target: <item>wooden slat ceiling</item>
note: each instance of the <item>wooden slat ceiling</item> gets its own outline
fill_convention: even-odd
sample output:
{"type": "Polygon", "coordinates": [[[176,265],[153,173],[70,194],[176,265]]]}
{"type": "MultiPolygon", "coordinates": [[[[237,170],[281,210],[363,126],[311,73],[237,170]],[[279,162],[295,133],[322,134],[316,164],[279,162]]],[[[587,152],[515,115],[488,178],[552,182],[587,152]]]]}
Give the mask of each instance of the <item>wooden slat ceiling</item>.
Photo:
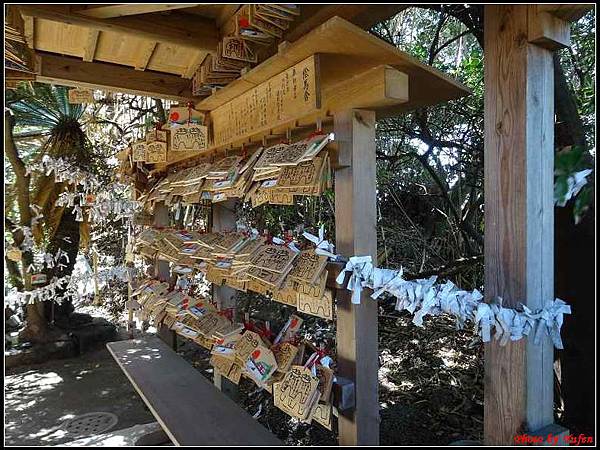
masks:
{"type": "MultiPolygon", "coordinates": [[[[71,85],[81,84],[106,86],[103,79],[95,81],[94,73],[109,73],[112,65],[117,71],[110,77],[118,82],[124,76],[133,80],[143,71],[151,72],[146,77],[140,76],[140,83],[148,83],[141,91],[154,92],[166,98],[181,99],[188,88],[182,89],[179,82],[189,80],[208,54],[216,51],[218,42],[225,36],[230,35],[235,28],[234,14],[243,5],[237,4],[104,4],[100,5],[12,4],[21,11],[24,21],[24,32],[30,46],[40,55],[42,67],[45,58],[51,56],[52,73],[47,79],[71,81],[71,85]],[[69,78],[71,66],[76,67],[81,80],[69,78]],[[174,92],[165,92],[166,86],[177,87],[174,92]],[[160,89],[150,89],[159,79],[160,89]],[[91,66],[81,66],[82,61],[91,66]]],[[[365,29],[410,6],[398,4],[348,4],[300,4],[300,14],[284,35],[283,41],[294,42],[331,18],[337,16],[365,29]]],[[[589,5],[549,5],[548,12],[572,21],[589,9],[589,5]]],[[[260,51],[259,62],[277,52],[277,44],[260,51]]],[[[118,83],[113,90],[120,90],[122,83],[118,83]]],[[[126,88],[131,91],[129,80],[126,88]]]]}
{"type": "MultiPolygon", "coordinates": [[[[18,5],[28,25],[32,46],[35,50],[80,58],[84,60],[117,64],[140,70],[150,70],[190,78],[211,49],[192,48],[171,42],[158,32],[151,38],[152,25],[142,33],[123,33],[120,27],[128,25],[137,18],[153,18],[154,24],[163,18],[164,27],[168,27],[175,18],[187,17],[192,21],[199,18],[214,23],[220,34],[226,34],[225,29],[231,28],[230,20],[241,4],[224,4],[152,5],[123,4],[119,5],[75,5],[71,6],[31,5],[18,5]],[[109,28],[115,25],[114,32],[109,28]]],[[[407,6],[400,5],[301,5],[302,14],[290,30],[286,39],[293,41],[336,14],[365,28],[371,26],[377,21],[390,16],[407,6]]]]}

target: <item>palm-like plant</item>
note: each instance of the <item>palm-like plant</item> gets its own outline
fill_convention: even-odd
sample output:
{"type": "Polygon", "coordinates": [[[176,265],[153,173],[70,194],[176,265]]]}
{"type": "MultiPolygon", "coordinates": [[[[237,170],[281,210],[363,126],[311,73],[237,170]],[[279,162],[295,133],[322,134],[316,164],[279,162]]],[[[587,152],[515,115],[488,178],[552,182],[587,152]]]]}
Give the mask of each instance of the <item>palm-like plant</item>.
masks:
{"type": "MultiPolygon", "coordinates": [[[[82,122],[85,106],[70,104],[68,100],[68,88],[43,84],[34,84],[31,89],[21,88],[11,93],[7,102],[14,115],[15,125],[35,130],[48,136],[45,143],[23,158],[26,167],[28,161],[38,161],[46,155],[55,158],[63,158],[82,168],[89,168],[91,161],[91,144],[84,131],[82,122]]],[[[89,240],[89,226],[87,222],[77,222],[71,207],[57,207],[56,202],[63,191],[77,188],[64,182],[55,183],[54,175],[32,174],[30,198],[31,205],[37,205],[42,216],[41,222],[31,227],[37,244],[44,247],[47,253],[54,254],[60,249],[68,253],[69,263],[61,269],[55,267],[46,269],[47,279],[69,275],[72,271],[80,245],[80,236],[85,241],[89,240]]]]}

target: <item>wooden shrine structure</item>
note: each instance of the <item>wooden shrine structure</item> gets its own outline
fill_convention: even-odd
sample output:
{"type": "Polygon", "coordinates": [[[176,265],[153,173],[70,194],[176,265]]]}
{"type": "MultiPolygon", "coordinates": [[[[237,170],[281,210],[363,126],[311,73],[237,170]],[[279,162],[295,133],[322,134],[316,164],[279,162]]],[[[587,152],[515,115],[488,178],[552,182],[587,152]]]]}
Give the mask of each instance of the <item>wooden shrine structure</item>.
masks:
{"type": "MultiPolygon", "coordinates": [[[[138,94],[193,104],[210,117],[211,137],[205,154],[232,153],[289,135],[304,137],[319,127],[334,132],[336,251],[344,256],[377,255],[376,225],[375,120],[468,95],[468,88],[364,31],[411,5],[299,5],[299,15],[276,43],[261,48],[257,63],[225,86],[202,96],[193,96],[191,79],[235,24],[236,13],[242,5],[93,4],[87,5],[21,4],[8,7],[20,14],[26,42],[35,55],[36,81],[138,94]],[[278,113],[256,123],[245,123],[244,108],[248,96],[261,96],[266,83],[308,72],[308,85],[300,80],[304,99],[265,104],[265,114],[278,113]]],[[[569,45],[569,24],[589,9],[589,5],[488,5],[485,10],[485,297],[501,296],[509,307],[525,301],[529,308],[540,308],[545,300],[553,299],[553,80],[552,51],[569,45]]],[[[553,348],[549,338],[537,346],[528,338],[501,347],[493,342],[485,345],[485,444],[512,444],[514,435],[525,429],[533,434],[553,425],[553,348]]],[[[356,408],[339,413],[339,444],[379,444],[377,303],[365,296],[359,306],[351,304],[349,291],[336,291],[337,348],[337,375],[353,382],[356,408]]],[[[155,172],[193,165],[199,156],[196,152],[178,152],[154,167],[155,172]]],[[[230,207],[213,206],[213,228],[222,229],[234,224],[230,207]]],[[[222,302],[231,301],[231,291],[221,286],[214,294],[222,302]]],[[[155,212],[155,219],[164,225],[166,206],[155,212]]]]}

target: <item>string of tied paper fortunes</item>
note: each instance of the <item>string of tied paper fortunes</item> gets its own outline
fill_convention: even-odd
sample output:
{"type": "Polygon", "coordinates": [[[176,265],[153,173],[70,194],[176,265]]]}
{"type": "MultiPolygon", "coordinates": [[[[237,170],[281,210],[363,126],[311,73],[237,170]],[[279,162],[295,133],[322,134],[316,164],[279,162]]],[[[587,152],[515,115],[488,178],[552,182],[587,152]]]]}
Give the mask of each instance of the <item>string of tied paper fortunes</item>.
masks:
{"type": "Polygon", "coordinates": [[[53,158],[45,154],[41,161],[29,163],[26,168],[26,176],[33,171],[41,172],[48,176],[54,174],[55,183],[65,182],[71,185],[81,186],[82,192],[64,192],[60,194],[56,205],[72,207],[77,221],[84,222],[82,206],[89,207],[89,220],[99,223],[106,222],[111,215],[117,220],[124,218],[131,218],[140,207],[139,202],[113,197],[118,192],[127,187],[114,182],[106,188],[99,178],[88,172],[80,169],[75,165],[62,158],[53,158]],[[105,187],[100,193],[101,187],[105,187]],[[79,202],[75,204],[77,197],[79,202]]]}
{"type": "MultiPolygon", "coordinates": [[[[539,344],[544,334],[549,335],[556,349],[564,349],[560,333],[563,322],[563,314],[571,314],[571,308],[566,302],[557,298],[540,309],[534,311],[521,303],[521,310],[503,307],[501,297],[495,298],[492,303],[484,303],[482,294],[478,290],[468,291],[461,290],[451,282],[436,284],[437,277],[433,276],[427,279],[407,280],[402,279],[403,269],[397,270],[377,268],[373,266],[371,256],[350,257],[335,281],[342,286],[347,272],[351,274],[346,288],[352,292],[351,303],[360,304],[362,288],[368,288],[372,290],[371,298],[377,300],[384,292],[396,298],[396,311],[406,310],[414,315],[413,324],[423,327],[423,320],[426,315],[434,316],[447,313],[455,317],[459,329],[463,328],[468,320],[474,323],[483,342],[490,342],[492,329],[495,331],[494,337],[503,347],[509,340],[516,341],[532,334],[535,345],[539,344]]],[[[303,236],[317,246],[316,253],[327,256],[338,261],[344,259],[334,253],[334,245],[325,240],[323,225],[318,236],[305,232],[303,236]]]]}
{"type": "Polygon", "coordinates": [[[136,274],[137,269],[130,267],[119,266],[103,270],[94,275],[91,270],[79,276],[75,275],[69,275],[58,278],[54,278],[44,286],[29,291],[19,292],[14,288],[5,296],[9,304],[17,305],[21,305],[38,301],[47,301],[52,300],[61,303],[67,298],[76,298],[81,299],[82,296],[79,291],[78,286],[85,285],[95,276],[100,283],[111,281],[116,279],[124,282],[131,281],[136,274]],[[63,295],[58,295],[60,290],[63,295]]]}
{"type": "Polygon", "coordinates": [[[505,345],[509,341],[515,341],[532,334],[535,345],[539,344],[544,334],[549,335],[556,348],[563,349],[560,333],[563,321],[563,315],[571,313],[570,305],[560,299],[554,299],[539,310],[534,311],[521,304],[522,310],[502,307],[502,298],[495,298],[493,303],[484,303],[482,294],[478,290],[468,291],[460,290],[451,282],[436,284],[437,277],[407,281],[402,278],[403,271],[377,268],[373,266],[371,256],[350,257],[336,281],[339,285],[344,283],[346,272],[351,274],[346,288],[353,292],[351,301],[356,304],[360,304],[362,288],[372,289],[371,298],[376,299],[384,293],[397,298],[396,307],[398,311],[406,310],[414,314],[413,323],[418,326],[423,326],[423,318],[427,315],[435,316],[445,312],[457,318],[457,328],[462,329],[468,320],[474,323],[483,342],[490,342],[492,328],[496,329],[494,339],[499,341],[500,345],[505,345]]]}

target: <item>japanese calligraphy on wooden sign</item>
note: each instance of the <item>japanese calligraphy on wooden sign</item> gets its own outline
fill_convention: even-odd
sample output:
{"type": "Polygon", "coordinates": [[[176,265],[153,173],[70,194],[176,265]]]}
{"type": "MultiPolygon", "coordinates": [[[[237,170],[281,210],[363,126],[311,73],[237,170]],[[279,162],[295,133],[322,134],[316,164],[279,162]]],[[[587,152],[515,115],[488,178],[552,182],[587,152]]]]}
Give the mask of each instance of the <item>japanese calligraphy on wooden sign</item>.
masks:
{"type": "Polygon", "coordinates": [[[214,145],[222,145],[243,137],[249,133],[258,132],[288,122],[320,108],[320,94],[318,66],[318,55],[313,55],[306,59],[217,108],[211,112],[214,136],[214,145]]]}
{"type": "Polygon", "coordinates": [[[191,124],[185,124],[171,130],[170,137],[171,145],[170,147],[171,151],[199,151],[204,150],[208,147],[207,138],[207,128],[206,126],[191,124]]]}

